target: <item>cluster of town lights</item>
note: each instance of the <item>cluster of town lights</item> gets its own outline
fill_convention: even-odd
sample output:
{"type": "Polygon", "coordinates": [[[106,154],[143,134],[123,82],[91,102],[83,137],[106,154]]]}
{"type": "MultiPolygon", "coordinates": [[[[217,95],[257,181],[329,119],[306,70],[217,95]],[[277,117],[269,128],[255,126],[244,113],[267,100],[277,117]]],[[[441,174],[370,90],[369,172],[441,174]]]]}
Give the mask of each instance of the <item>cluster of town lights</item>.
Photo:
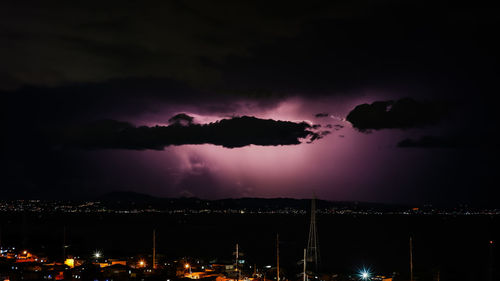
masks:
{"type": "MultiPolygon", "coordinates": [[[[370,268],[363,267],[357,274],[357,277],[362,281],[370,281],[374,278],[378,280],[371,272],[370,268]]],[[[64,262],[64,264],[71,268],[75,267],[76,260],[72,258],[67,258],[64,262]]],[[[97,260],[103,258],[103,252],[97,250],[92,253],[93,258],[97,260]]],[[[144,259],[137,260],[136,268],[144,268],[148,265],[144,259]]],[[[31,256],[30,252],[26,250],[22,250],[19,258],[17,254],[14,256],[19,259],[20,258],[24,258],[24,256],[31,256]]],[[[184,263],[183,266],[185,270],[185,273],[188,272],[191,274],[192,266],[188,263],[184,263]]],[[[12,250],[6,249],[1,248],[0,251],[0,256],[4,256],[4,254],[12,250]]],[[[273,268],[270,264],[264,267],[268,269],[273,268]]],[[[491,240],[487,242],[491,245],[495,242],[491,240]]],[[[38,258],[33,257],[34,261],[38,261],[38,258]]],[[[41,260],[42,264],[45,260],[41,260]]],[[[204,269],[204,265],[200,268],[204,269]]],[[[12,248],[13,251],[16,248],[12,248]]]]}

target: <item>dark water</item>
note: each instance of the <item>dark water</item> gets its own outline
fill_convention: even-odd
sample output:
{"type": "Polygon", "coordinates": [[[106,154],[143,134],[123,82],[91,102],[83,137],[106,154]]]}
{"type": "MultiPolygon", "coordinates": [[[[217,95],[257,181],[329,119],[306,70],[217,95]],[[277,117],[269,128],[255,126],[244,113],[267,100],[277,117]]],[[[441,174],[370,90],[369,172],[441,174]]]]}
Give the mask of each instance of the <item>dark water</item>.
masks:
{"type": "MultiPolygon", "coordinates": [[[[54,258],[61,258],[62,251],[63,230],[65,226],[69,254],[88,256],[97,248],[107,256],[146,254],[151,251],[152,229],[156,227],[158,252],[169,258],[188,256],[207,258],[216,257],[230,259],[236,243],[238,243],[248,262],[262,265],[275,263],[275,238],[278,231],[280,236],[280,250],[283,267],[291,273],[299,268],[295,263],[301,259],[308,235],[308,217],[304,215],[168,215],[161,214],[147,215],[88,215],[76,214],[54,215],[22,214],[0,214],[0,221],[2,228],[2,244],[22,246],[41,251],[54,258]]],[[[322,265],[325,271],[348,273],[367,265],[376,272],[387,273],[398,272],[402,278],[409,275],[409,235],[413,235],[415,271],[420,280],[436,280],[439,271],[440,280],[487,280],[490,268],[500,271],[500,250],[493,246],[492,257],[496,259],[490,267],[490,240],[500,242],[500,218],[484,216],[399,216],[395,215],[371,216],[324,215],[318,217],[318,228],[322,265]]]]}

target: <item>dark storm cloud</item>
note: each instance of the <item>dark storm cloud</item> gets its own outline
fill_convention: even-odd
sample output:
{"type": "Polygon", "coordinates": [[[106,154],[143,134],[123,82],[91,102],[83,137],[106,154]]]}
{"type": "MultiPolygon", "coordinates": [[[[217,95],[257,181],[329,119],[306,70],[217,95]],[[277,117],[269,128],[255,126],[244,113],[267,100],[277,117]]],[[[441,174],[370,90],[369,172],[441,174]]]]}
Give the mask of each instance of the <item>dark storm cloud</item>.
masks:
{"type": "MultiPolygon", "coordinates": [[[[273,98],[249,100],[248,98],[211,91],[195,89],[184,83],[168,79],[146,78],[131,78],[127,79],[116,79],[98,83],[75,83],[57,87],[25,87],[11,91],[0,91],[3,117],[33,126],[39,123],[43,126],[78,121],[89,121],[101,119],[121,119],[125,117],[129,121],[145,113],[153,113],[164,112],[174,108],[180,108],[173,111],[184,110],[190,110],[202,115],[213,115],[230,116],[244,109],[250,104],[259,111],[273,108],[281,100],[273,98]]],[[[167,123],[166,119],[154,121],[167,123]]]]}
{"type": "Polygon", "coordinates": [[[330,115],[327,113],[319,113],[315,114],[316,119],[317,118],[322,118],[327,117],[330,115]]]}
{"type": "Polygon", "coordinates": [[[307,90],[330,94],[339,89],[350,89],[372,85],[405,85],[412,79],[412,86],[438,82],[445,83],[452,76],[471,78],[470,72],[465,75],[463,69],[474,68],[484,74],[493,69],[490,57],[498,46],[490,35],[496,31],[493,24],[499,20],[493,10],[456,5],[452,6],[432,2],[433,9],[422,3],[391,1],[283,1],[137,1],[131,2],[90,0],[77,2],[57,1],[30,1],[29,5],[16,1],[1,1],[0,6],[0,89],[12,89],[27,85],[54,86],[75,83],[99,83],[114,79],[125,79],[150,77],[184,82],[196,88],[208,88],[237,95],[264,96],[307,90]]]}
{"type": "MultiPolygon", "coordinates": [[[[357,90],[374,88],[391,89],[402,89],[424,95],[420,89],[432,90],[431,94],[455,96],[465,89],[464,84],[476,89],[486,84],[491,85],[494,77],[497,42],[491,37],[496,31],[494,23],[499,21],[492,10],[470,4],[451,7],[445,3],[429,2],[373,1],[368,10],[360,14],[355,13],[350,17],[339,18],[331,17],[316,18],[302,24],[302,31],[299,35],[283,39],[277,44],[270,44],[256,49],[252,58],[239,57],[231,58],[227,64],[222,66],[230,82],[242,88],[256,88],[283,90],[300,94],[306,92],[310,95],[321,93],[327,94],[352,93],[357,90]],[[484,83],[474,83],[479,79],[484,83]]],[[[366,3],[351,2],[356,5],[367,7],[366,3]]]]}
{"type": "Polygon", "coordinates": [[[375,130],[392,128],[405,129],[434,125],[438,123],[448,111],[448,105],[436,102],[421,102],[410,98],[406,98],[395,101],[377,101],[370,104],[364,104],[356,106],[347,116],[346,120],[352,123],[353,127],[361,131],[367,131],[371,129],[375,130]]]}
{"type": "Polygon", "coordinates": [[[189,144],[214,144],[229,148],[233,148],[247,146],[252,144],[265,146],[288,145],[301,144],[300,139],[309,138],[313,141],[322,137],[322,135],[311,131],[311,126],[305,122],[297,123],[286,121],[267,120],[245,116],[226,119],[207,124],[190,124],[183,126],[176,123],[170,126],[136,127],[128,123],[111,120],[105,120],[67,130],[63,133],[63,144],[85,148],[104,148],[133,149],[140,150],[145,149],[162,150],[165,146],[189,144]]]}
{"type": "Polygon", "coordinates": [[[318,133],[313,133],[315,134],[311,135],[310,141],[309,139],[308,143],[311,143],[317,140],[321,139],[326,136],[332,133],[330,132],[332,131],[322,131],[318,133]]]}
{"type": "Polygon", "coordinates": [[[187,126],[192,124],[194,119],[193,117],[188,115],[184,113],[180,113],[172,117],[168,120],[171,125],[178,125],[187,126]]]}
{"type": "MultiPolygon", "coordinates": [[[[15,1],[1,1],[0,6],[0,26],[2,42],[0,46],[0,89],[10,89],[25,85],[53,86],[69,83],[101,82],[111,79],[142,77],[169,78],[200,86],[209,86],[220,81],[222,72],[217,67],[231,57],[251,57],[253,48],[275,42],[279,39],[297,35],[303,22],[312,18],[320,17],[330,5],[298,2],[274,3],[254,1],[127,1],[100,1],[90,0],[69,3],[65,1],[32,1],[28,4],[15,1]]],[[[346,13],[341,10],[332,16],[344,17],[346,13]]],[[[358,9],[354,8],[349,13],[357,13],[358,9]]]]}

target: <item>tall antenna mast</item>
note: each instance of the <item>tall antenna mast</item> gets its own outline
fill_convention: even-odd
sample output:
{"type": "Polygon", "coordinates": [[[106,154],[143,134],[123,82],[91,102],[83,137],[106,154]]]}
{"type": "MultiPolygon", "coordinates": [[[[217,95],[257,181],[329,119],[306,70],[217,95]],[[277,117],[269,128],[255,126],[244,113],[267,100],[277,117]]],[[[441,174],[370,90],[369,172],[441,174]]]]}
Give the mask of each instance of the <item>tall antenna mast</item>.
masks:
{"type": "Polygon", "coordinates": [[[316,222],[316,207],[315,196],[313,196],[313,198],[311,202],[311,213],[310,224],[309,237],[307,247],[307,262],[309,262],[313,264],[316,271],[318,271],[319,263],[319,249],[317,233],[316,222]]]}
{"type": "Polygon", "coordinates": [[[279,263],[280,265],[279,260],[279,234],[277,234],[276,238],[277,256],[277,281],[281,280],[280,279],[280,270],[279,263]]]}

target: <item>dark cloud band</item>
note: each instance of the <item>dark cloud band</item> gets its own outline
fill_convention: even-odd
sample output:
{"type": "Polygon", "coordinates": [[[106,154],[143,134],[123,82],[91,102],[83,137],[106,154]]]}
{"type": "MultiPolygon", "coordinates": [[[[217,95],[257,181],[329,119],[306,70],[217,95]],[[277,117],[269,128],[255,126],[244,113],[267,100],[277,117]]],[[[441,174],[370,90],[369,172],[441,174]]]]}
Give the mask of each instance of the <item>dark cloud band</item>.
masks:
{"type": "Polygon", "coordinates": [[[366,131],[372,129],[378,130],[392,128],[405,129],[435,125],[441,120],[448,110],[448,106],[446,104],[434,102],[422,102],[414,100],[410,98],[406,98],[395,101],[377,101],[371,104],[362,104],[355,107],[348,115],[346,120],[352,123],[353,127],[361,131],[366,131]]]}
{"type": "MultiPolygon", "coordinates": [[[[66,130],[62,137],[62,141],[65,145],[94,149],[110,148],[121,149],[133,149],[140,150],[145,149],[162,150],[165,146],[191,144],[212,144],[230,148],[244,147],[250,145],[272,146],[283,145],[293,145],[300,144],[302,139],[310,138],[310,142],[316,140],[323,136],[312,131],[312,127],[304,122],[298,123],[286,121],[266,120],[253,117],[244,116],[227,119],[207,124],[200,124],[173,122],[170,126],[136,127],[129,123],[112,120],[104,120],[66,130]]],[[[182,120],[186,120],[186,115],[182,115],[182,120]]]]}

